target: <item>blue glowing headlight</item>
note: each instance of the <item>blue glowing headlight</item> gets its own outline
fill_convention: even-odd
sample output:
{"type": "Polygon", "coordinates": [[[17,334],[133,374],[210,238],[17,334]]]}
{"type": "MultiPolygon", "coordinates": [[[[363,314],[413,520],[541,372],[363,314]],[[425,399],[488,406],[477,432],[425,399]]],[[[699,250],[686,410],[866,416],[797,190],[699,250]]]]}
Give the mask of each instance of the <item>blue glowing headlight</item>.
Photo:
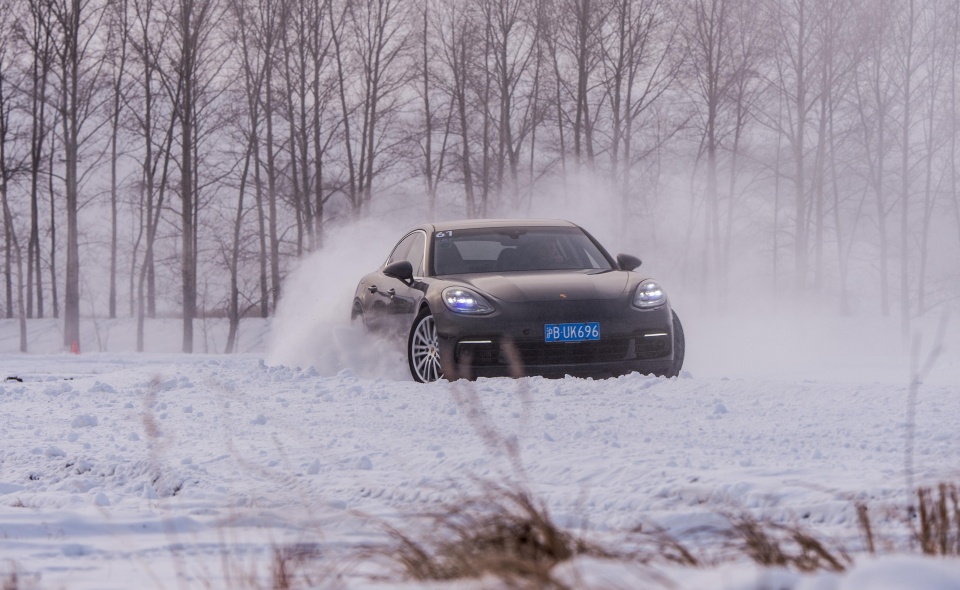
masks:
{"type": "Polygon", "coordinates": [[[633,303],[636,306],[642,308],[649,308],[656,307],[662,304],[666,301],[666,296],[662,287],[654,281],[650,280],[645,280],[637,289],[633,303]]]}
{"type": "Polygon", "coordinates": [[[481,315],[490,313],[494,311],[494,307],[481,296],[472,290],[462,287],[448,287],[442,291],[442,298],[447,308],[456,313],[476,315],[481,315]]]}

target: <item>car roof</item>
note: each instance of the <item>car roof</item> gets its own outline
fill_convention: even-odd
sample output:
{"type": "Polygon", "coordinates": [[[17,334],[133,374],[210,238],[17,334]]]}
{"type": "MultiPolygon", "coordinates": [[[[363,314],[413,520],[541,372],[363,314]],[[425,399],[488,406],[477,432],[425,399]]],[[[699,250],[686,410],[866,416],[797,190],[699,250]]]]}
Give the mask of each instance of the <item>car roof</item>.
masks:
{"type": "Polygon", "coordinates": [[[517,227],[579,227],[575,224],[566,220],[552,219],[467,219],[432,223],[434,224],[425,227],[430,231],[441,231],[471,229],[517,227]]]}

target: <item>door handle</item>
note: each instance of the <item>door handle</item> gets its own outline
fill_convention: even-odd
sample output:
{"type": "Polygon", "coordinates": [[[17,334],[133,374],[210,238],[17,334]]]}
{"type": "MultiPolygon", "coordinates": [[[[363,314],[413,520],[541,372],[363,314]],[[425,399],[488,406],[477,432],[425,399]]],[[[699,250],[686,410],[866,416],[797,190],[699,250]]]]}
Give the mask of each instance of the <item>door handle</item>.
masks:
{"type": "Polygon", "coordinates": [[[396,292],[394,288],[391,288],[386,292],[389,297],[392,298],[395,296],[396,292]]]}
{"type": "Polygon", "coordinates": [[[368,287],[367,286],[368,291],[373,294],[377,293],[378,289],[376,285],[372,285],[368,287]]]}

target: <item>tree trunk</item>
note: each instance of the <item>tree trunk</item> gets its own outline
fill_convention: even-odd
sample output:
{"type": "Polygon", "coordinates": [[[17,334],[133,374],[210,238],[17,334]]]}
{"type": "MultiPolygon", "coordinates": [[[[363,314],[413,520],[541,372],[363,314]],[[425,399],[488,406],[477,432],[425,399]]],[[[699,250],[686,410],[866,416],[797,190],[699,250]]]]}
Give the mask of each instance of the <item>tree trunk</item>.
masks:
{"type": "Polygon", "coordinates": [[[182,352],[192,353],[194,346],[194,320],[196,313],[197,288],[196,283],[196,258],[194,250],[194,233],[195,229],[194,208],[195,191],[193,163],[195,123],[194,118],[195,107],[194,103],[195,97],[196,55],[198,48],[195,43],[198,31],[203,22],[195,20],[194,9],[194,0],[180,0],[181,65],[181,70],[183,93],[179,111],[181,138],[180,187],[181,199],[181,269],[182,323],[183,327],[182,352]]]}
{"type": "MultiPolygon", "coordinates": [[[[0,129],[0,204],[2,208],[4,227],[8,242],[12,247],[16,265],[17,291],[17,312],[19,332],[19,350],[23,353],[28,352],[26,313],[24,302],[24,276],[21,249],[16,237],[8,201],[8,177],[9,173],[4,163],[6,156],[4,152],[5,136],[6,129],[0,129]]],[[[0,118],[6,117],[6,113],[0,108],[0,118]]],[[[0,101],[3,101],[3,91],[0,87],[0,101]]],[[[8,308],[8,314],[12,311],[8,308]]]]}
{"type": "MultiPolygon", "coordinates": [[[[48,190],[50,201],[50,263],[49,267],[50,273],[51,295],[51,300],[53,311],[53,317],[59,320],[60,314],[58,291],[57,258],[56,256],[57,248],[57,238],[56,209],[55,205],[57,200],[54,185],[54,180],[55,176],[53,171],[55,158],[55,140],[51,137],[51,142],[49,158],[49,168],[47,173],[48,183],[48,190]]],[[[54,121],[51,126],[55,127],[58,122],[54,121]]]]}
{"type": "Polygon", "coordinates": [[[111,123],[110,195],[111,224],[110,243],[110,268],[108,306],[109,318],[113,319],[117,317],[117,280],[118,258],[118,184],[117,163],[120,120],[122,105],[123,80],[126,66],[127,44],[127,0],[119,0],[118,7],[121,21],[120,30],[119,62],[113,85],[113,103],[111,123]]]}
{"type": "Polygon", "coordinates": [[[67,348],[80,344],[79,316],[80,312],[80,275],[78,218],[79,204],[78,154],[80,125],[80,69],[79,38],[81,17],[79,0],[71,0],[71,8],[62,15],[64,40],[61,85],[62,99],[61,103],[65,166],[65,198],[67,225],[66,268],[63,345],[67,348]]]}
{"type": "Polygon", "coordinates": [[[238,278],[241,234],[245,190],[250,166],[250,162],[254,144],[256,140],[255,135],[251,133],[244,161],[238,192],[237,210],[234,221],[232,247],[229,265],[230,275],[230,286],[228,312],[229,327],[225,350],[227,354],[235,352],[240,319],[238,278]]]}
{"type": "Polygon", "coordinates": [[[907,26],[904,55],[905,63],[903,86],[903,118],[901,130],[901,187],[900,202],[901,206],[900,275],[900,305],[901,335],[905,340],[909,336],[910,322],[910,285],[909,264],[910,252],[909,225],[910,203],[910,162],[909,157],[911,141],[910,137],[912,109],[913,40],[915,21],[915,0],[908,0],[907,26]]]}
{"type": "Polygon", "coordinates": [[[50,35],[42,20],[39,6],[33,12],[31,47],[34,51],[32,63],[31,113],[32,117],[31,133],[30,178],[30,234],[28,242],[27,281],[27,317],[33,317],[34,281],[36,286],[37,317],[44,317],[43,277],[41,269],[41,254],[39,230],[39,196],[41,167],[43,163],[43,154],[44,144],[48,130],[46,123],[46,110],[48,81],[51,64],[50,35]]]}
{"type": "Polygon", "coordinates": [[[17,239],[8,200],[9,180],[13,173],[8,164],[6,148],[10,138],[8,125],[10,120],[10,104],[6,94],[7,90],[4,77],[0,75],[0,204],[6,244],[6,266],[5,271],[7,282],[7,316],[12,317],[13,301],[11,267],[11,253],[15,255],[17,286],[17,311],[20,334],[19,344],[21,352],[27,352],[27,335],[26,312],[24,304],[24,277],[21,248],[17,239]]]}

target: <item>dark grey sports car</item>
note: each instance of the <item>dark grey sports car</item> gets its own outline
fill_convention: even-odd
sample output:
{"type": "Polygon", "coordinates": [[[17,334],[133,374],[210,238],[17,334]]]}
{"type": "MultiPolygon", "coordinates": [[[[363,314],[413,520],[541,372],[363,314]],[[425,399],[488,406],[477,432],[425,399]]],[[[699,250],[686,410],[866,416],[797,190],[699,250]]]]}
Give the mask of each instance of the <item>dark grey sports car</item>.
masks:
{"type": "Polygon", "coordinates": [[[571,222],[552,220],[472,220],[422,225],[404,235],[380,269],[363,277],[356,289],[351,317],[369,329],[406,335],[410,374],[419,382],[482,376],[615,376],[635,371],[665,376],[677,376],[683,363],[685,344],[682,326],[660,284],[635,271],[642,261],[624,253],[613,259],[589,233],[571,222]]]}

